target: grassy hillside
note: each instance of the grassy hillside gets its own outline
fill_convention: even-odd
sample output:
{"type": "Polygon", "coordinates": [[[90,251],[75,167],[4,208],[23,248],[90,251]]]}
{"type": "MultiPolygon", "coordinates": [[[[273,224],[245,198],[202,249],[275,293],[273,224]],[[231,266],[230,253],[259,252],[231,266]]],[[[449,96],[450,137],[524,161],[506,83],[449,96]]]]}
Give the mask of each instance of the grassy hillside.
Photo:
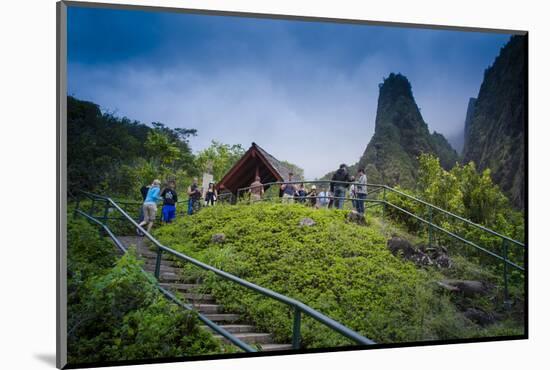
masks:
{"type": "MultiPolygon", "coordinates": [[[[221,206],[205,209],[193,216],[178,219],[174,224],[158,228],[154,234],[165,244],[240,277],[302,301],[377,342],[386,343],[510,334],[521,334],[523,328],[500,324],[483,328],[466,319],[456,307],[448,293],[438,288],[436,282],[443,277],[440,272],[433,269],[420,269],[413,264],[391,254],[386,247],[387,235],[379,219],[369,218],[369,226],[361,226],[346,222],[346,211],[330,210],[316,210],[299,205],[255,204],[255,205],[221,206]],[[218,244],[211,241],[215,233],[225,233],[225,242],[218,244]],[[313,226],[300,226],[300,220],[307,216],[316,222],[313,226]]],[[[261,328],[274,333],[277,339],[288,342],[291,336],[292,318],[291,312],[286,306],[186,265],[187,278],[198,277],[210,288],[219,302],[232,311],[240,311],[261,328]]],[[[307,347],[322,347],[349,344],[347,340],[307,318],[302,321],[303,345],[307,347]]]]}

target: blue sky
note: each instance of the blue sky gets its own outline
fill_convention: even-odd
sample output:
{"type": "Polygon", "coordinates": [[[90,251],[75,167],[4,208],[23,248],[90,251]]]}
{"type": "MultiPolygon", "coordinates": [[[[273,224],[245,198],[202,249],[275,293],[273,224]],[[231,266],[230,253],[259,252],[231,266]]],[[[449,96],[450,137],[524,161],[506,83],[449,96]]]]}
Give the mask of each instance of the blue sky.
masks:
{"type": "Polygon", "coordinates": [[[97,103],[104,110],[146,123],[160,121],[171,127],[197,128],[198,136],[190,140],[194,152],[203,149],[213,140],[231,144],[242,144],[246,149],[253,140],[277,157],[295,163],[304,168],[308,178],[320,177],[343,162],[353,164],[360,158],[374,131],[379,84],[391,72],[400,72],[409,78],[417,104],[430,128],[442,133],[451,140],[462,133],[468,98],[477,96],[485,68],[491,65],[510,35],[312,22],[307,22],[121,10],[68,7],[68,91],[70,95],[97,103]]]}

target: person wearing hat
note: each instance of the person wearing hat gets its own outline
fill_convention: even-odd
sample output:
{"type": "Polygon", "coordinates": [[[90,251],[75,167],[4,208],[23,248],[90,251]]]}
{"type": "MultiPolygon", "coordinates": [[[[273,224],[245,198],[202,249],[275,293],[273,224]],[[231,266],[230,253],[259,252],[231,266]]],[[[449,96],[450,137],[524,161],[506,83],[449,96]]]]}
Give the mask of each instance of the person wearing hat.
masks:
{"type": "Polygon", "coordinates": [[[317,200],[317,190],[316,185],[312,185],[311,187],[311,191],[307,194],[307,199],[308,197],[311,206],[317,208],[319,208],[317,200]]]}
{"type": "MultiPolygon", "coordinates": [[[[143,205],[143,220],[138,225],[142,227],[146,225],[147,227],[147,232],[150,232],[154,221],[156,217],[157,207],[157,202],[163,199],[160,195],[160,180],[155,179],[151,185],[148,191],[145,199],[143,205]]],[[[142,235],[139,229],[137,231],[138,235],[142,236],[142,235]]]]}

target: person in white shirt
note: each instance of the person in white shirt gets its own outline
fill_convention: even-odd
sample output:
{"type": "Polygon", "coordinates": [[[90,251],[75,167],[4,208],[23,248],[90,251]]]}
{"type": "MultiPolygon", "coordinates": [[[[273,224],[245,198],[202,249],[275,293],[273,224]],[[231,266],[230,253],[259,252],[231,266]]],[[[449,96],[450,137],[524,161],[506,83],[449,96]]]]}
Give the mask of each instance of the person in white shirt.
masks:
{"type": "Polygon", "coordinates": [[[357,183],[359,183],[355,188],[356,196],[358,199],[356,203],[357,211],[361,214],[365,213],[364,203],[367,196],[367,179],[366,174],[364,168],[360,168],[358,171],[358,178],[357,183]]]}
{"type": "MultiPolygon", "coordinates": [[[[356,186],[355,184],[351,184],[349,190],[349,196],[352,200],[351,199],[353,209],[357,210],[357,203],[355,197],[356,199],[356,186]]],[[[355,177],[351,175],[350,179],[351,183],[355,181],[355,177]]]]}
{"type": "Polygon", "coordinates": [[[328,208],[329,202],[330,204],[330,199],[331,193],[328,191],[323,187],[321,192],[318,195],[318,200],[317,205],[318,203],[319,208],[328,208]]]}

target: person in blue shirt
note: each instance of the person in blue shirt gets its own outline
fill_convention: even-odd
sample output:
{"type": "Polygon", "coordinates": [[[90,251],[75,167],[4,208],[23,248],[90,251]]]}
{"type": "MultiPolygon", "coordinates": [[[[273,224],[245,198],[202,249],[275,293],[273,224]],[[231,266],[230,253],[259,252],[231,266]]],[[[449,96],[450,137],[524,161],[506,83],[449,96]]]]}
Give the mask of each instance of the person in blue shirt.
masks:
{"type": "MultiPolygon", "coordinates": [[[[283,183],[280,188],[282,192],[282,202],[285,203],[294,203],[294,198],[296,194],[296,187],[294,184],[290,183],[283,183]]],[[[288,175],[288,182],[292,182],[293,173],[291,171],[288,175]]]]}
{"type": "MultiPolygon", "coordinates": [[[[160,180],[155,179],[149,189],[143,204],[143,213],[144,217],[143,221],[138,224],[142,227],[146,225],[147,232],[150,232],[154,221],[156,217],[157,208],[157,204],[162,198],[160,195],[160,180]]],[[[141,234],[138,228],[138,235],[141,234]]]]}

